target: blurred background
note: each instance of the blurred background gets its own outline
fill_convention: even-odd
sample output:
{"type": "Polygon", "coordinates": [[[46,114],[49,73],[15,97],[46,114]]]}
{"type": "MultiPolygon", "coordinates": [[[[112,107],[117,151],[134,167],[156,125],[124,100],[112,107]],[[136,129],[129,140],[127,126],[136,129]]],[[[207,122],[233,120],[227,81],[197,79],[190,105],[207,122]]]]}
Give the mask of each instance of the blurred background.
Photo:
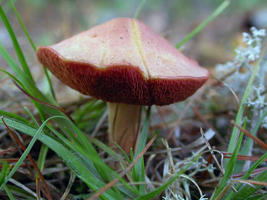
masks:
{"type": "MultiPolygon", "coordinates": [[[[14,0],[15,5],[32,38],[36,45],[50,45],[60,41],[89,28],[117,17],[132,17],[141,1],[142,0],[75,0],[14,0]]],[[[255,26],[259,28],[267,27],[267,4],[266,0],[234,0],[222,14],[211,23],[193,40],[185,45],[185,51],[197,59],[203,65],[213,66],[215,64],[229,59],[218,52],[214,55],[209,55],[209,51],[214,48],[223,52],[232,50],[236,45],[233,37],[237,34],[243,31],[248,31],[248,26],[255,26]]],[[[139,19],[147,24],[159,33],[163,35],[174,45],[177,43],[219,6],[224,1],[218,0],[149,0],[140,14],[139,19]]],[[[30,49],[28,42],[7,0],[1,0],[10,21],[22,45],[25,45],[25,54],[29,56],[34,54],[30,49]]],[[[7,47],[11,46],[11,41],[4,26],[1,24],[0,35],[0,39],[7,47]]]]}
{"type": "MultiPolygon", "coordinates": [[[[51,45],[89,28],[117,17],[132,17],[141,1],[142,0],[75,0],[14,0],[15,5],[36,46],[41,45],[51,45]]],[[[184,54],[196,60],[203,66],[208,67],[212,67],[216,64],[225,62],[231,58],[232,51],[237,45],[240,39],[240,34],[244,31],[248,31],[250,26],[255,26],[259,28],[267,27],[267,4],[266,0],[234,0],[222,14],[212,22],[196,37],[183,47],[184,54]]],[[[201,22],[220,5],[224,1],[218,0],[149,0],[140,14],[139,19],[147,24],[168,39],[171,43],[175,45],[201,22]]],[[[24,50],[25,54],[32,63],[33,69],[37,64],[35,56],[18,21],[7,0],[2,0],[1,5],[3,5],[6,13],[24,50]]],[[[0,25],[0,40],[4,45],[12,51],[12,43],[4,25],[0,25]]],[[[2,66],[6,64],[1,60],[2,66]]]]}

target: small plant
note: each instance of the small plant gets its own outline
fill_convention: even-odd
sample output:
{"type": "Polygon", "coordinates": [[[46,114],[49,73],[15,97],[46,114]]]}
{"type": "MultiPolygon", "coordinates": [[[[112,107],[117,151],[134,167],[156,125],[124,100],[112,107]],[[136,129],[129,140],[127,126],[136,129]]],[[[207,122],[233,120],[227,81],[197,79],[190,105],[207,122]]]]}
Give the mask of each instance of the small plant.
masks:
{"type": "MultiPolygon", "coordinates": [[[[217,65],[216,69],[217,73],[221,73],[222,69],[234,72],[227,76],[224,80],[232,90],[243,96],[239,108],[235,122],[231,123],[235,126],[233,130],[228,148],[228,152],[232,153],[231,159],[226,161],[224,166],[225,170],[225,174],[218,188],[213,197],[222,198],[225,194],[227,199],[242,197],[243,200],[253,194],[256,190],[251,189],[250,193],[246,194],[244,190],[237,190],[241,188],[241,184],[230,178],[233,173],[238,173],[244,171],[248,172],[243,176],[242,181],[249,177],[253,170],[266,158],[266,153],[255,163],[251,166],[251,162],[238,161],[237,158],[238,154],[245,155],[251,155],[253,147],[253,140],[259,143],[259,140],[254,137],[261,126],[265,126],[266,110],[265,80],[267,63],[264,57],[265,51],[267,49],[262,50],[262,38],[266,35],[264,29],[258,30],[254,27],[251,28],[251,35],[247,33],[243,33],[243,38],[244,46],[235,49],[236,55],[233,62],[229,62],[224,65],[217,65]],[[241,149],[244,133],[250,137],[241,149]],[[226,193],[232,186],[232,190],[227,196],[226,193]],[[246,108],[247,117],[243,116],[246,108]],[[250,132],[245,130],[246,127],[249,127],[250,132]],[[245,70],[241,70],[241,68],[245,68],[245,70]],[[238,124],[243,124],[243,129],[242,126],[238,124]]],[[[266,170],[261,173],[263,178],[266,174],[266,170]]],[[[259,179],[256,176],[255,179],[259,179]]]]}

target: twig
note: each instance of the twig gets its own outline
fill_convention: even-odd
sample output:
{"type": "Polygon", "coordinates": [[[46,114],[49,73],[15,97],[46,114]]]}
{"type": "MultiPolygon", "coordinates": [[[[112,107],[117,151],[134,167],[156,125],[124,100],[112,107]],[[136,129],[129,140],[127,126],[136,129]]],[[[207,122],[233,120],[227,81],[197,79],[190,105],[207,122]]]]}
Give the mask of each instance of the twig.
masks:
{"type": "Polygon", "coordinates": [[[4,150],[5,151],[0,151],[0,155],[10,153],[12,153],[18,150],[18,149],[16,146],[15,148],[4,150]]]}
{"type": "MultiPolygon", "coordinates": [[[[256,161],[260,159],[259,157],[253,156],[239,155],[237,155],[237,159],[239,160],[252,161],[256,161]]],[[[222,154],[223,154],[225,158],[230,158],[232,154],[233,153],[226,152],[222,152],[222,154]]],[[[267,161],[267,159],[264,159],[264,161],[267,161]]]]}
{"type": "MultiPolygon", "coordinates": [[[[267,170],[267,167],[264,167],[256,169],[250,174],[250,178],[252,176],[255,176],[261,173],[266,170],[267,170]]],[[[239,179],[243,177],[246,172],[245,170],[244,172],[236,173],[237,174],[233,174],[230,176],[234,179],[239,179]]]]}
{"type": "Polygon", "coordinates": [[[266,150],[267,150],[267,144],[262,141],[258,138],[254,136],[248,131],[242,127],[236,124],[234,120],[232,120],[231,123],[231,125],[233,125],[239,129],[240,131],[245,132],[243,133],[252,139],[260,145],[266,150]]]}

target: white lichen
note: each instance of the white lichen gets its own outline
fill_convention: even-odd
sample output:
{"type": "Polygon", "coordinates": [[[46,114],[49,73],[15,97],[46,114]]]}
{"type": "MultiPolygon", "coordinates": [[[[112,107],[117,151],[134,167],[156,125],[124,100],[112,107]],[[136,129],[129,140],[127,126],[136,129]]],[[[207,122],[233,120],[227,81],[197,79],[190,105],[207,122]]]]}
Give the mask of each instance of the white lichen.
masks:
{"type": "MultiPolygon", "coordinates": [[[[265,81],[266,72],[267,64],[266,59],[262,59],[260,63],[257,63],[260,57],[262,49],[262,39],[266,34],[266,30],[264,29],[257,30],[255,27],[250,28],[251,34],[247,33],[243,33],[243,41],[244,45],[237,47],[235,51],[236,53],[235,57],[232,62],[228,62],[225,64],[220,64],[215,67],[216,74],[226,74],[232,71],[231,75],[227,76],[224,81],[235,93],[243,95],[249,79],[253,70],[253,64],[260,64],[259,69],[256,78],[254,82],[253,89],[250,93],[250,95],[246,103],[253,113],[254,121],[251,125],[254,126],[257,119],[261,116],[263,112],[262,110],[267,106],[265,90],[266,90],[265,81]]],[[[264,127],[267,127],[266,119],[263,124],[264,127]]]]}

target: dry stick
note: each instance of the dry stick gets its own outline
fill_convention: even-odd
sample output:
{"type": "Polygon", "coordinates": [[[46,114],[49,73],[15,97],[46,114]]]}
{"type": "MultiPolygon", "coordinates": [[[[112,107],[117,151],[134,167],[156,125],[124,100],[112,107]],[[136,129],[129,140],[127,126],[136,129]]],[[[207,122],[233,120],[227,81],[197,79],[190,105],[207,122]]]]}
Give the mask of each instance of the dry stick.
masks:
{"type": "Polygon", "coordinates": [[[265,182],[256,181],[250,180],[237,180],[234,182],[248,183],[254,185],[256,185],[267,186],[267,183],[265,182]]]}
{"type": "Polygon", "coordinates": [[[0,151],[0,155],[10,153],[12,153],[18,150],[19,148],[16,147],[11,149],[0,151]]]}
{"type": "MultiPolygon", "coordinates": [[[[254,193],[256,194],[257,191],[257,195],[258,194],[260,193],[265,200],[266,200],[266,193],[259,188],[258,188],[254,185],[267,186],[267,183],[263,182],[256,181],[250,180],[244,180],[240,179],[242,180],[236,180],[232,182],[237,182],[245,184],[257,190],[256,192],[254,193]]],[[[259,198],[257,199],[261,199],[263,198],[259,198]]]]}
{"type": "MultiPolygon", "coordinates": [[[[248,161],[253,161],[254,162],[258,160],[259,158],[258,157],[254,157],[246,156],[247,157],[239,155],[237,156],[237,160],[248,161]]],[[[224,158],[231,158],[231,156],[227,155],[225,155],[224,158]]],[[[266,162],[267,160],[267,159],[262,160],[266,162]]]]}
{"type": "Polygon", "coordinates": [[[243,133],[252,139],[260,145],[266,150],[267,150],[267,144],[262,141],[258,138],[254,136],[248,131],[242,127],[236,124],[234,120],[231,120],[230,124],[231,122],[231,126],[232,125],[236,126],[240,131],[245,132],[243,133]]]}
{"type": "Polygon", "coordinates": [[[36,98],[29,94],[19,85],[13,80],[14,84],[25,94],[31,99],[39,103],[44,105],[58,110],[65,114],[71,121],[75,124],[74,120],[71,117],[65,110],[59,107],[46,102],[36,98]]]}
{"type": "MultiPolygon", "coordinates": [[[[32,155],[28,154],[28,158],[32,164],[34,168],[40,177],[44,185],[46,192],[42,190],[43,194],[45,195],[47,199],[52,200],[52,196],[50,192],[46,182],[42,174],[39,169],[34,160],[31,156],[32,155]]],[[[5,122],[3,118],[4,117],[1,117],[3,122],[3,123],[7,129],[12,135],[13,137],[20,146],[23,151],[27,150],[26,149],[26,148],[23,144],[18,138],[15,133],[11,130],[5,122]]]]}
{"type": "Polygon", "coordinates": [[[41,200],[41,188],[40,179],[39,178],[35,178],[36,182],[36,194],[38,198],[38,200],[41,200]]]}
{"type": "MultiPolygon", "coordinates": [[[[123,172],[119,174],[121,178],[122,177],[127,173],[127,172],[131,170],[131,169],[136,163],[144,154],[154,141],[156,139],[157,135],[155,135],[148,143],[143,150],[134,160],[123,172]]],[[[119,180],[120,179],[116,178],[114,180],[110,182],[103,188],[98,191],[100,192],[98,192],[92,196],[89,200],[95,200],[102,194],[107,190],[117,183],[119,180]]]]}
{"type": "MultiPolygon", "coordinates": [[[[229,189],[230,185],[231,184],[227,184],[216,198],[215,200],[221,200],[225,195],[229,189]]],[[[211,199],[214,199],[213,195],[215,194],[214,192],[211,199]]]]}
{"type": "MultiPolygon", "coordinates": [[[[256,161],[260,159],[260,157],[253,156],[249,156],[243,155],[238,154],[237,157],[238,160],[252,161],[256,161]]],[[[232,154],[233,153],[227,152],[222,152],[222,154],[223,154],[225,158],[230,158],[232,154]]],[[[267,159],[262,160],[265,161],[267,161],[267,159]]]]}
{"type": "MultiPolygon", "coordinates": [[[[6,160],[4,161],[11,162],[16,162],[20,159],[18,158],[13,158],[7,159],[9,158],[3,160],[6,160]]],[[[0,160],[2,160],[1,158],[0,160]]],[[[26,159],[25,158],[25,160],[26,160],[26,159]]]]}
{"type": "MultiPolygon", "coordinates": [[[[252,176],[253,175],[254,176],[259,174],[266,170],[267,170],[267,167],[261,167],[263,168],[254,169],[254,171],[249,175],[252,176]]],[[[246,171],[238,173],[232,175],[233,180],[234,179],[238,179],[243,177],[246,172],[246,171]]]]}
{"type": "MultiPolygon", "coordinates": [[[[22,168],[23,167],[27,167],[27,165],[25,164],[20,164],[22,165],[18,166],[22,168]]],[[[14,164],[9,164],[10,167],[11,165],[11,169],[16,165],[14,164]]],[[[0,166],[0,168],[1,170],[3,166],[0,166]]],[[[29,166],[32,166],[32,164],[29,164],[29,166]]]]}
{"type": "MultiPolygon", "coordinates": [[[[224,177],[224,171],[221,167],[212,149],[212,148],[209,143],[205,136],[204,132],[203,131],[201,127],[200,130],[200,131],[204,140],[205,140],[205,142],[214,160],[219,170],[224,177]]],[[[232,186],[231,187],[235,193],[237,192],[235,188],[232,186]]]]}

